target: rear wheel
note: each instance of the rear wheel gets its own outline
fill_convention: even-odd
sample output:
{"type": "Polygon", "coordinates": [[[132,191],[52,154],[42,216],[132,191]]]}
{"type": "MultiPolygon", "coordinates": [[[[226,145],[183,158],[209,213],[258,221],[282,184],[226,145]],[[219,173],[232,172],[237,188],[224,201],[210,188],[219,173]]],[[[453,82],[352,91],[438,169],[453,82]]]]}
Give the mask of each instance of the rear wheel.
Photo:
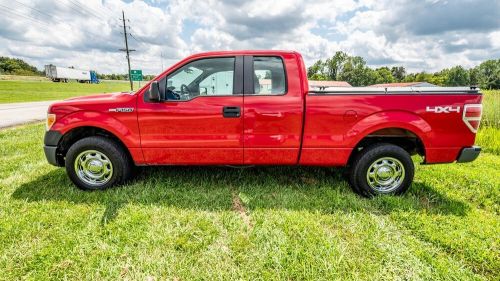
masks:
{"type": "Polygon", "coordinates": [[[349,177],[349,182],[353,190],[361,195],[369,197],[381,194],[401,194],[408,190],[413,180],[414,172],[414,165],[409,153],[402,148],[392,144],[375,144],[364,149],[354,158],[349,177]]]}
{"type": "Polygon", "coordinates": [[[67,152],[65,164],[68,175],[72,181],[78,188],[86,190],[98,190],[105,189],[114,185],[122,183],[130,177],[132,170],[132,163],[124,149],[113,141],[104,137],[95,136],[82,139],[73,144],[67,152]]]}

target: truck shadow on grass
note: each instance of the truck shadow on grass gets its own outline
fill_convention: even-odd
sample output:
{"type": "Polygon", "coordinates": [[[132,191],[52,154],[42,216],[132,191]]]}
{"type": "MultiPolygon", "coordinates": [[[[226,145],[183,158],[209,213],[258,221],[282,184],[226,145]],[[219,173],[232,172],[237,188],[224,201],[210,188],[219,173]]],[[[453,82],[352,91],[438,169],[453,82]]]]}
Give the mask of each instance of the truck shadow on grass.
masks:
{"type": "Polygon", "coordinates": [[[63,201],[78,204],[98,204],[106,206],[101,222],[104,224],[113,220],[125,204],[158,205],[193,210],[216,211],[232,210],[234,196],[238,196],[245,208],[250,211],[258,209],[271,209],[304,210],[326,214],[337,212],[367,212],[377,214],[388,214],[394,212],[417,212],[436,213],[463,216],[470,210],[467,205],[444,195],[432,187],[417,181],[413,185],[408,193],[402,196],[382,196],[372,199],[365,199],[353,193],[342,175],[343,169],[307,167],[258,167],[242,169],[236,169],[224,167],[152,167],[139,170],[138,175],[126,185],[102,191],[86,192],[79,190],[70,182],[63,169],[53,170],[30,182],[21,185],[12,193],[12,198],[30,202],[47,201],[63,201]]]}

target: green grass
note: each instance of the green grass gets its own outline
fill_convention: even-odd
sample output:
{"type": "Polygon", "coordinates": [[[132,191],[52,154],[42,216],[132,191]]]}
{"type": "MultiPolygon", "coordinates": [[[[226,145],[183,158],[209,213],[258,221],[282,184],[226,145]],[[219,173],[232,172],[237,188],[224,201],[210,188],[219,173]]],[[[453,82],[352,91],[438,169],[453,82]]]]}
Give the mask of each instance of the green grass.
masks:
{"type": "Polygon", "coordinates": [[[0,131],[0,280],[35,280],[56,279],[101,280],[109,279],[148,280],[236,279],[323,280],[497,280],[500,269],[500,206],[500,156],[484,153],[474,163],[418,166],[415,181],[409,193],[401,197],[381,197],[371,200],[361,198],[352,193],[341,176],[342,170],[326,168],[268,167],[244,169],[233,169],[221,167],[176,167],[146,168],[128,185],[100,192],[81,192],[71,184],[63,169],[50,166],[45,161],[42,150],[43,124],[35,124],[0,131]]]}
{"type": "Polygon", "coordinates": [[[481,146],[485,152],[489,152],[498,155],[500,155],[500,128],[488,127],[484,126],[479,129],[479,130],[476,136],[476,144],[481,146]]]}
{"type": "MultiPolygon", "coordinates": [[[[129,91],[130,87],[129,83],[123,82],[110,82],[106,81],[99,84],[89,84],[73,82],[67,83],[57,83],[49,81],[0,81],[0,103],[30,102],[33,101],[58,100],[79,96],[102,93],[108,93],[122,91],[129,91]]],[[[138,83],[135,83],[134,90],[138,90],[138,83]]],[[[140,84],[144,85],[145,81],[140,84]]]]}
{"type": "Polygon", "coordinates": [[[483,147],[484,151],[492,153],[500,156],[500,90],[490,90],[488,91],[483,91],[483,113],[480,127],[476,137],[476,143],[483,147]]]}
{"type": "Polygon", "coordinates": [[[482,127],[492,127],[500,130],[500,90],[487,90],[483,92],[483,102],[482,100],[483,108],[483,114],[481,124],[482,127]]]}

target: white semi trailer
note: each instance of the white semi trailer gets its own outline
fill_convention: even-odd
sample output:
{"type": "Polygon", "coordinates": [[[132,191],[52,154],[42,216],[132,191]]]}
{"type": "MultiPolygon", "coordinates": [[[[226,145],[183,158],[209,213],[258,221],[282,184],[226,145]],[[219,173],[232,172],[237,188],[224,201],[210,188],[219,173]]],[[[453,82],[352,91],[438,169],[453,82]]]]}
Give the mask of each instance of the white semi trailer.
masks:
{"type": "Polygon", "coordinates": [[[45,69],[46,77],[50,78],[53,82],[67,82],[70,80],[75,80],[81,83],[99,83],[95,71],[70,68],[62,67],[53,65],[45,65],[45,69]]]}

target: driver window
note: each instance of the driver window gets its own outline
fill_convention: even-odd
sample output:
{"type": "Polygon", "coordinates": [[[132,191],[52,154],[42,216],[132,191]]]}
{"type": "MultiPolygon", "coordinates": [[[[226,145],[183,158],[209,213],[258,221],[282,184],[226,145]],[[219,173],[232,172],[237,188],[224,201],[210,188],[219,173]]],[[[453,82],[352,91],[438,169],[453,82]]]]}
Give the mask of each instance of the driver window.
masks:
{"type": "Polygon", "coordinates": [[[200,84],[200,95],[231,95],[233,92],[233,78],[234,76],[233,71],[220,71],[222,72],[217,72],[210,75],[203,80],[200,84]]]}
{"type": "Polygon", "coordinates": [[[233,89],[234,69],[235,57],[229,58],[214,58],[197,60],[187,64],[168,76],[166,80],[166,87],[165,100],[174,100],[187,101],[200,95],[209,96],[229,95],[233,94],[233,89]]]}

